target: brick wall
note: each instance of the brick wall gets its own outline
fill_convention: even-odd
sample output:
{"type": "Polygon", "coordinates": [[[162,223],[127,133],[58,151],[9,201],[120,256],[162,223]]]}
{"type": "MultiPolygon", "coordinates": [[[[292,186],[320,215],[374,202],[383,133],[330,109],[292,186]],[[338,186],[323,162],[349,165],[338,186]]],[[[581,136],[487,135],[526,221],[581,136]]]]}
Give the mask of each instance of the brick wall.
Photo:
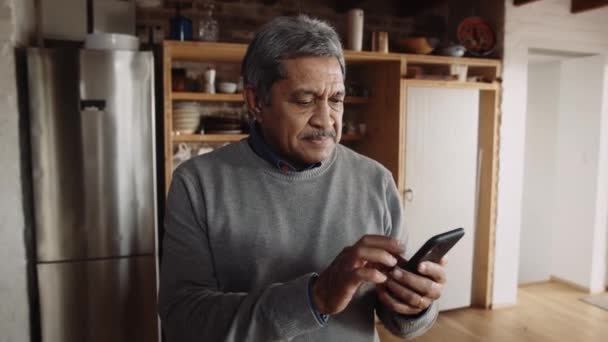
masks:
{"type": "MultiPolygon", "coordinates": [[[[495,29],[498,43],[495,56],[502,56],[502,40],[504,20],[504,0],[403,0],[399,1],[383,0],[360,0],[356,6],[364,10],[364,37],[363,50],[369,50],[371,45],[371,31],[385,31],[389,32],[391,50],[396,50],[396,39],[403,36],[427,36],[449,41],[457,41],[455,34],[456,29],[461,20],[468,16],[477,15],[484,17],[495,29]],[[400,3],[409,3],[404,6],[395,6],[400,3]]],[[[344,40],[346,28],[346,10],[349,6],[339,5],[349,1],[305,0],[221,0],[212,1],[215,5],[214,16],[220,24],[220,41],[247,43],[260,26],[276,16],[306,14],[331,22],[344,40]]],[[[175,0],[165,0],[165,9],[138,10],[136,19],[139,25],[160,26],[168,36],[169,20],[175,13],[175,0]]],[[[183,14],[193,20],[195,33],[198,20],[202,15],[204,0],[191,1],[180,0],[184,5],[183,14]]]]}
{"type": "MultiPolygon", "coordinates": [[[[274,17],[296,15],[302,13],[325,20],[331,23],[343,38],[346,27],[346,15],[344,11],[336,8],[327,1],[319,0],[279,0],[268,6],[268,0],[224,0],[215,2],[214,17],[218,20],[220,27],[220,41],[227,42],[248,42],[256,30],[262,25],[274,17]]],[[[447,1],[435,1],[439,3],[410,16],[397,16],[391,1],[378,0],[374,1],[364,0],[357,5],[365,11],[364,45],[363,50],[370,50],[371,31],[387,31],[392,40],[401,36],[416,35],[427,35],[441,38],[445,34],[447,23],[447,1]]],[[[161,10],[138,10],[137,21],[139,25],[162,26],[167,33],[169,19],[174,15],[175,10],[169,7],[161,10]]],[[[188,3],[182,13],[193,20],[194,28],[202,14],[202,1],[188,3]]]]}

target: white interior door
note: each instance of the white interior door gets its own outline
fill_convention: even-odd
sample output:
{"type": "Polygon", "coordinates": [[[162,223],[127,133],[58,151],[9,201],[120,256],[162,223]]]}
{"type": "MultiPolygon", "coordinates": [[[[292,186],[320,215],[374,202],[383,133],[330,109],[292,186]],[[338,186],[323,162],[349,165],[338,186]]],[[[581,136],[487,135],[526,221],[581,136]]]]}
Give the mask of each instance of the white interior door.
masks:
{"type": "Polygon", "coordinates": [[[407,193],[404,200],[406,225],[408,234],[406,255],[411,256],[429,237],[462,226],[465,230],[465,237],[447,254],[448,264],[446,269],[448,281],[439,304],[441,310],[445,310],[470,306],[471,296],[476,204],[478,158],[477,153],[479,102],[479,91],[472,89],[451,89],[408,87],[407,99],[406,166],[405,185],[411,192],[407,193]]]}

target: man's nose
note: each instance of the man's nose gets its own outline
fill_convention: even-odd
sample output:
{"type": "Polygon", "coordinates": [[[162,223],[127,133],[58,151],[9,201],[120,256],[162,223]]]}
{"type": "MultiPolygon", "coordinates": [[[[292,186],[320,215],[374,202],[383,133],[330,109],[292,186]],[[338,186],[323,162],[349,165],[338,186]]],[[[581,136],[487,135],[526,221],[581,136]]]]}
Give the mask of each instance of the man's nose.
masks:
{"type": "Polygon", "coordinates": [[[334,121],[331,115],[331,109],[329,105],[328,101],[319,101],[317,106],[315,107],[315,111],[314,115],[310,118],[310,124],[315,127],[326,128],[333,126],[334,121]]]}

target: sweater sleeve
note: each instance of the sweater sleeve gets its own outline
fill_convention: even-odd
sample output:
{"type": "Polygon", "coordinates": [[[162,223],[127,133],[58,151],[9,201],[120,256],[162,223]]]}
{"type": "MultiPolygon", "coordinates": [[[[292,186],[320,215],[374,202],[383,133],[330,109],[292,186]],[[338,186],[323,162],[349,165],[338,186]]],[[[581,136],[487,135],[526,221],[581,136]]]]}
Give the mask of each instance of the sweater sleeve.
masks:
{"type": "MultiPolygon", "coordinates": [[[[395,312],[384,305],[381,301],[377,300],[376,311],[377,316],[386,328],[394,335],[408,339],[422,335],[432,327],[438,315],[438,309],[437,305],[434,301],[429,308],[420,314],[416,315],[403,315],[395,312]]],[[[385,191],[386,210],[385,215],[385,233],[389,236],[405,241],[407,235],[404,228],[403,215],[403,210],[397,188],[390,173],[386,182],[385,191]]]]}
{"type": "Polygon", "coordinates": [[[204,214],[204,200],[200,191],[193,186],[194,182],[178,170],[174,175],[167,201],[160,278],[159,303],[159,312],[167,341],[181,342],[198,341],[268,341],[287,340],[296,336],[319,329],[322,325],[318,322],[308,303],[308,284],[313,274],[306,274],[285,283],[277,283],[246,293],[231,293],[221,291],[215,274],[212,249],[209,242],[204,214]]]}

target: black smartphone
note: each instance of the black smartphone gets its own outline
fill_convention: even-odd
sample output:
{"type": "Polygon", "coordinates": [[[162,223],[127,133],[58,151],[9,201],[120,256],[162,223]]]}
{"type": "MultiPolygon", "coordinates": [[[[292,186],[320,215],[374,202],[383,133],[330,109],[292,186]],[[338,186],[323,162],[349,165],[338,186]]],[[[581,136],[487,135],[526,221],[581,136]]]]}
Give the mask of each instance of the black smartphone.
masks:
{"type": "Polygon", "coordinates": [[[398,261],[397,266],[412,273],[419,274],[418,269],[419,264],[425,261],[429,261],[439,263],[441,259],[464,235],[464,228],[458,228],[453,230],[433,236],[407,261],[399,256],[397,257],[398,261]]]}

